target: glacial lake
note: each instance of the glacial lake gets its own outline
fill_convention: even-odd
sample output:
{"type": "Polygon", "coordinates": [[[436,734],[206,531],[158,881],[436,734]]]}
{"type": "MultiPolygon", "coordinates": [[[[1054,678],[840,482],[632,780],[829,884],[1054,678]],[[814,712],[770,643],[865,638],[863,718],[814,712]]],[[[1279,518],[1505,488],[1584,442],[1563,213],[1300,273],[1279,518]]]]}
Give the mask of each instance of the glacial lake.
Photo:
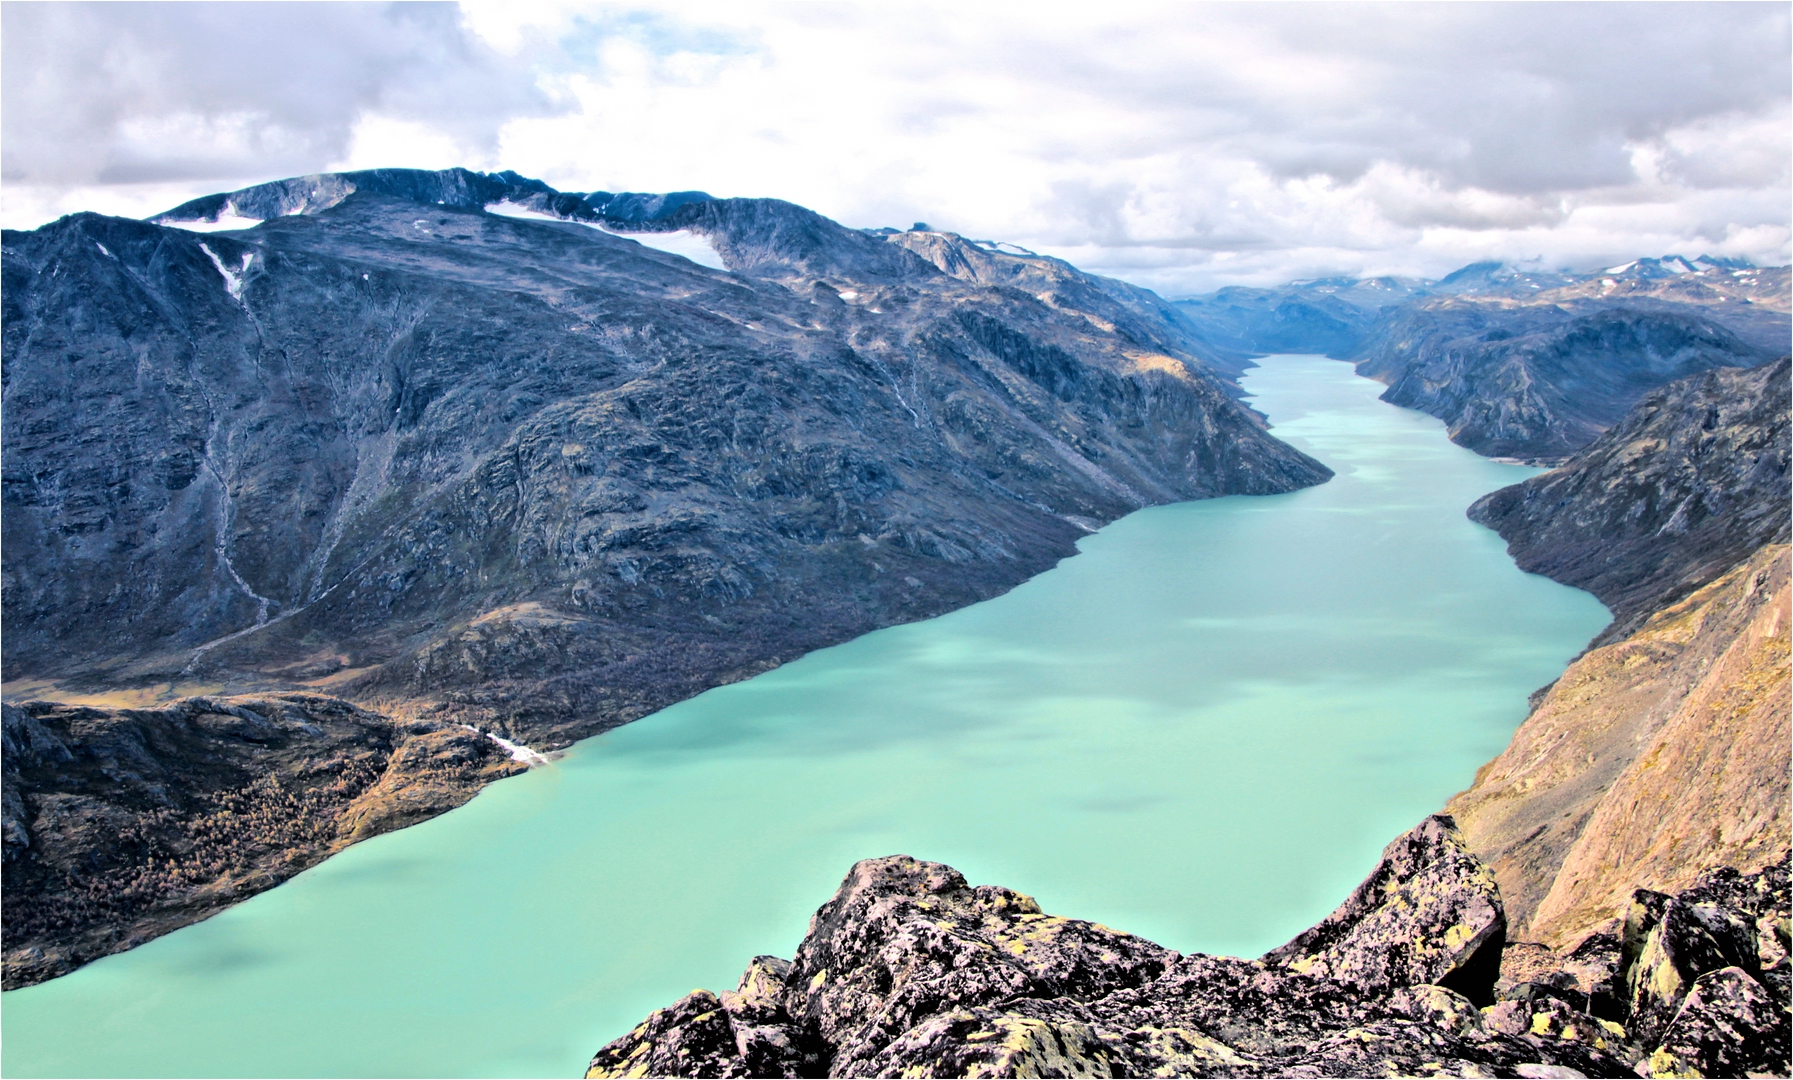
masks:
{"type": "Polygon", "coordinates": [[[954,865],[970,879],[1032,893],[1049,913],[1092,919],[1182,950],[1257,956],[1326,915],[1373,865],[1383,845],[1464,788],[1525,716],[1527,693],[1552,680],[1609,618],[1592,596],[1516,570],[1498,537],[1463,517],[1475,496],[1534,474],[1449,444],[1438,420],[1376,401],[1380,388],[1337,360],[1282,355],[1249,372],[1243,383],[1278,434],[1339,473],[1322,487],[1274,497],[1234,497],[1142,510],[1082,540],[1079,555],[997,599],[919,624],[879,631],[581,743],[556,763],[495,785],[454,813],[359,845],[284,885],[202,923],[0,1000],[5,1076],[578,1076],[599,1046],[694,988],[729,989],[755,953],[788,955],[855,859],[901,852],[954,865]]]}

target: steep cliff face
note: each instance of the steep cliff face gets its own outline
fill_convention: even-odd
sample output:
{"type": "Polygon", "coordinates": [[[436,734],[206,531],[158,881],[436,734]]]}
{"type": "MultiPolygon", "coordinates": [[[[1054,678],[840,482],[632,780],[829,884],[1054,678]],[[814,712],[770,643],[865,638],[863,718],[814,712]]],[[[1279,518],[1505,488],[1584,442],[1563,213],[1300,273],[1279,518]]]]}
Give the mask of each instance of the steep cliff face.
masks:
{"type": "Polygon", "coordinates": [[[1326,469],[1268,436],[1194,338],[1155,297],[1029,257],[982,249],[983,276],[943,273],[920,236],[858,232],[777,200],[561,193],[511,174],[392,170],[292,180],[196,201],[160,220],[267,218],[255,228],[205,233],[87,214],[5,238],[5,675],[73,689],[201,682],[231,690],[309,689],[475,721],[532,744],[562,744],[831,642],[998,594],[1071,553],[1078,535],[1143,505],[1225,494],[1283,491],[1324,480],[1326,469]],[[625,228],[706,236],[733,271],[712,270],[607,231],[625,228]],[[566,220],[523,220],[484,211],[492,204],[566,220]]]}
{"type": "Polygon", "coordinates": [[[586,1076],[794,1077],[799,1076],[1492,1076],[1785,1075],[1787,875],[1717,875],[1678,897],[1640,892],[1633,900],[1625,947],[1520,981],[1497,978],[1505,920],[1492,876],[1465,848],[1448,818],[1438,816],[1393,842],[1366,882],[1326,921],[1257,961],[1172,951],[1094,923],[1046,915],[1030,897],[996,886],[971,887],[950,867],[899,856],[860,862],[814,918],[794,959],[755,957],[733,992],[695,991],[598,1051],[586,1076]],[[1596,998],[1613,1019],[1589,1011],[1596,998]]]}
{"type": "Polygon", "coordinates": [[[3,715],[4,864],[5,988],[29,985],[200,919],[285,880],[354,841],[402,827],[462,804],[486,782],[523,770],[493,739],[457,726],[423,722],[401,724],[336,699],[307,693],[191,699],[152,709],[93,708],[44,702],[0,706],[3,715]]]}
{"type": "Polygon", "coordinates": [[[1468,511],[1470,518],[1500,533],[1519,567],[1592,592],[1616,613],[1614,623],[1599,640],[1608,642],[1631,632],[1650,614],[1719,576],[1766,544],[1788,542],[1790,531],[1789,489],[1793,487],[1792,380],[1786,358],[1755,370],[1721,369],[1665,386],[1646,395],[1620,423],[1558,470],[1482,497],[1468,511]]]}
{"type": "Polygon", "coordinates": [[[1449,804],[1471,845],[1494,866],[1520,934],[1564,948],[1613,920],[1616,902],[1634,888],[1677,891],[1714,866],[1756,867],[1784,858],[1789,842],[1789,588],[1789,364],[1786,360],[1756,371],[1716,371],[1667,386],[1645,398],[1625,420],[1563,467],[1480,499],[1469,514],[1499,530],[1522,566],[1592,590],[1615,609],[1615,625],[1549,689],[1503,755],[1479,771],[1475,784],[1449,804]]]}
{"type": "Polygon", "coordinates": [[[1596,305],[1592,311],[1499,299],[1447,298],[1406,306],[1381,318],[1352,354],[1360,373],[1389,385],[1383,399],[1444,419],[1452,440],[1486,455],[1558,462],[1597,438],[1648,391],[1667,382],[1716,367],[1756,365],[1780,354],[1751,345],[1701,310],[1640,310],[1632,307],[1596,305]]]}
{"type": "Polygon", "coordinates": [[[1550,689],[1501,755],[1478,772],[1474,785],[1446,807],[1499,878],[1517,936],[1567,948],[1615,917],[1620,900],[1634,887],[1678,892],[1711,866],[1757,867],[1782,856],[1788,846],[1789,752],[1788,547],[1771,544],[1724,576],[1651,617],[1637,632],[1584,654],[1550,689]]]}

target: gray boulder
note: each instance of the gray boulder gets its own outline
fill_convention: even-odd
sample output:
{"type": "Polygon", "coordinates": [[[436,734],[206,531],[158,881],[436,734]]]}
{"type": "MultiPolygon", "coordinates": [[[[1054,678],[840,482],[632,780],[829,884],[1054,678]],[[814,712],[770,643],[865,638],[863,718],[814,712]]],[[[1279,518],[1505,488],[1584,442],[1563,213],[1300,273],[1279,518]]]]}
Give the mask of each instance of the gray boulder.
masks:
{"type": "Polygon", "coordinates": [[[1377,868],[1332,915],[1263,958],[1297,972],[1333,978],[1369,989],[1433,983],[1453,989],[1480,1005],[1491,1004],[1507,927],[1494,874],[1470,852],[1449,815],[1435,815],[1387,846],[1377,868]]]}
{"type": "MultiPolygon", "coordinates": [[[[900,856],[861,861],[814,918],[793,962],[757,957],[734,993],[689,995],[597,1052],[587,1076],[1331,1076],[1350,1075],[1631,1076],[1631,1069],[1604,1050],[1599,1026],[1504,1032],[1491,1024],[1468,996],[1433,981],[1477,968],[1486,949],[1498,958],[1505,917],[1485,871],[1462,849],[1448,820],[1432,818],[1396,842],[1349,903],[1314,930],[1262,960],[1182,954],[1098,924],[1044,914],[1030,897],[995,886],[972,887],[951,867],[900,856]]],[[[1486,992],[1493,978],[1464,983],[1486,992]]]]}

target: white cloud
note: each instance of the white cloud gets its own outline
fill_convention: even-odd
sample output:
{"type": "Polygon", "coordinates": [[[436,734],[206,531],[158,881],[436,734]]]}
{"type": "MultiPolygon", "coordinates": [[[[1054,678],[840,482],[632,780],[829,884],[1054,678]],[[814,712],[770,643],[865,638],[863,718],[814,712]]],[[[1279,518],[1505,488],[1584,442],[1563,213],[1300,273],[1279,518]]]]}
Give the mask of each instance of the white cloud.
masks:
{"type": "MultiPolygon", "coordinates": [[[[333,167],[463,164],[514,169],[569,190],[677,190],[788,198],[855,226],[926,222],[975,236],[1010,240],[1178,294],[1223,283],[1339,272],[1437,273],[1488,256],[1582,266],[1680,250],[1788,261],[1789,17],[1784,5],[1674,4],[1528,5],[819,5],[464,4],[458,21],[437,10],[395,39],[387,10],[323,4],[269,17],[310,70],[349,72],[346,84],[306,103],[300,82],[246,91],[224,78],[173,78],[135,26],[101,90],[68,87],[72,69],[15,59],[15,5],[7,6],[7,223],[67,202],[67,190],[111,174],[140,184],[178,166],[195,178],[182,197],[220,188],[204,179],[255,164],[256,179],[333,167]],[[74,146],[47,152],[13,124],[15,82],[73,119],[74,146]],[[335,59],[301,23],[328,7],[354,43],[335,59]],[[44,176],[53,194],[14,198],[17,180],[44,176]],[[140,84],[150,104],[128,109],[111,99],[140,84]]],[[[225,30],[184,29],[249,40],[261,5],[243,5],[225,30]]]]}

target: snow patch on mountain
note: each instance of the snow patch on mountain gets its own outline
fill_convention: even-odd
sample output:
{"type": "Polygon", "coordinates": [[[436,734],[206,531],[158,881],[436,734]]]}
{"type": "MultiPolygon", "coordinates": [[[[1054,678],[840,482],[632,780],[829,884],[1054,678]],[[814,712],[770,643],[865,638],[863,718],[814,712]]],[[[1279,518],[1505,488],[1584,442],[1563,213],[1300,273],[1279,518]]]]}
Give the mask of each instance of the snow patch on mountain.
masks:
{"type": "Polygon", "coordinates": [[[264,219],[244,217],[231,212],[221,213],[216,220],[175,220],[167,218],[154,219],[155,224],[197,232],[238,231],[261,225],[264,219]]]}
{"type": "MultiPolygon", "coordinates": [[[[708,237],[688,230],[668,232],[626,232],[601,224],[589,222],[575,223],[613,235],[636,241],[644,246],[680,256],[699,265],[719,270],[728,270],[727,266],[708,237]]],[[[506,201],[489,204],[484,208],[486,212],[516,219],[561,222],[569,220],[549,213],[506,201]]]]}
{"type": "Polygon", "coordinates": [[[228,268],[218,254],[207,245],[201,242],[200,248],[210,259],[224,279],[229,294],[240,303],[245,284],[244,279],[252,263],[254,256],[253,252],[244,253],[241,266],[236,272],[228,268]]]}

